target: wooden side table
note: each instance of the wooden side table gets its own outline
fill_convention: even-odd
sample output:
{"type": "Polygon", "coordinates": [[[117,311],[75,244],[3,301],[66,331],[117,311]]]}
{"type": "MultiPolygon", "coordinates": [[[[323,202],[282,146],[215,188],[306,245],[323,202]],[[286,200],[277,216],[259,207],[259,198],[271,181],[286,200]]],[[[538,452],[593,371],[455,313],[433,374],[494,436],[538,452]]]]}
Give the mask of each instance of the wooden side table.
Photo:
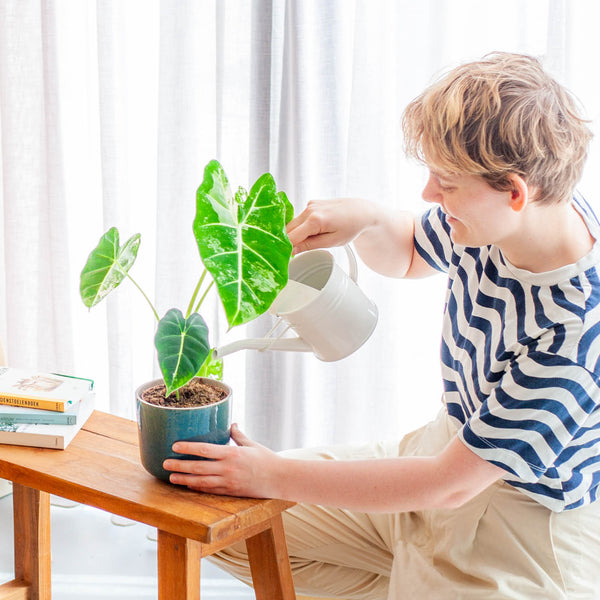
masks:
{"type": "Polygon", "coordinates": [[[15,579],[0,586],[0,600],[49,600],[51,595],[50,526],[50,493],[158,528],[158,600],[200,600],[200,559],[241,540],[246,541],[257,600],[293,600],[295,596],[282,523],[281,513],[294,504],[278,500],[238,498],[201,494],[162,482],[147,474],[139,460],[136,423],[96,410],[65,451],[4,445],[0,445],[0,477],[13,481],[15,564],[15,579]]]}

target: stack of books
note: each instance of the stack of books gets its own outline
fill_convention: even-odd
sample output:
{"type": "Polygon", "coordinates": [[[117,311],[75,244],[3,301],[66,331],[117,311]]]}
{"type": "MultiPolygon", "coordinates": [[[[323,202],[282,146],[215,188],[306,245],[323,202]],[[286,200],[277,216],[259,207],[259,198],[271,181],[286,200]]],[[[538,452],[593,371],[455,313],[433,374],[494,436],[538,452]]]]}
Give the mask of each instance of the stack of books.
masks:
{"type": "Polygon", "coordinates": [[[60,449],[65,449],[92,413],[94,406],[93,380],[65,375],[50,373],[43,373],[8,367],[0,367],[0,444],[7,444],[60,449]]]}

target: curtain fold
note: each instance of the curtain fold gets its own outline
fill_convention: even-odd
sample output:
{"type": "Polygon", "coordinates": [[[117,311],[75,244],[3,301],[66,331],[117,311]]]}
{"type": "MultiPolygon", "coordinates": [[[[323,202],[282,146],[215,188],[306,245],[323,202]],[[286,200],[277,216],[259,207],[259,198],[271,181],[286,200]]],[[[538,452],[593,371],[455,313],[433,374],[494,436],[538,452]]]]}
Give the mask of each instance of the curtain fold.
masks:
{"type": "MultiPolygon", "coordinates": [[[[67,248],[63,243],[67,218],[67,210],[65,194],[61,130],[60,90],[57,82],[58,68],[58,60],[55,41],[57,34],[55,19],[54,1],[50,1],[41,11],[42,64],[44,112],[42,126],[47,134],[42,150],[43,156],[41,168],[41,192],[38,206],[40,221],[39,234],[40,292],[41,297],[53,298],[57,296],[67,281],[70,270],[70,259],[67,248]]],[[[65,369],[72,370],[74,349],[70,333],[72,329],[71,300],[66,298],[60,306],[45,302],[38,312],[40,324],[51,323],[50,330],[55,334],[46,338],[44,347],[38,347],[38,362],[47,361],[49,356],[54,356],[65,369]]]]}
{"type": "Polygon", "coordinates": [[[61,243],[65,232],[65,206],[61,136],[60,93],[55,42],[56,38],[54,2],[40,3],[3,2],[0,9],[0,112],[2,171],[2,259],[4,320],[1,328],[7,340],[8,356],[12,362],[39,364],[42,369],[55,365],[62,369],[72,370],[74,362],[71,316],[71,298],[63,295],[70,266],[68,248],[61,243]],[[53,302],[56,297],[63,297],[60,304],[53,302]]]}
{"type": "MultiPolygon", "coordinates": [[[[129,225],[126,208],[128,181],[128,139],[123,133],[128,119],[127,102],[118,94],[125,81],[126,54],[122,49],[124,42],[124,21],[123,6],[106,0],[100,0],[97,4],[98,86],[101,170],[103,230],[117,224],[121,230],[129,225]]],[[[118,294],[106,305],[109,382],[108,392],[109,409],[114,412],[119,410],[120,401],[134,385],[131,352],[126,350],[133,336],[132,324],[129,315],[133,309],[129,295],[118,294]]]]}
{"type": "MultiPolygon", "coordinates": [[[[0,332],[11,363],[75,372],[96,378],[99,408],[130,417],[134,415],[133,391],[137,385],[158,375],[152,344],[155,317],[129,281],[89,313],[78,298],[78,276],[88,254],[106,228],[118,226],[123,241],[138,231],[143,241],[132,274],[162,314],[173,305],[185,309],[202,269],[192,232],[196,190],[205,164],[214,157],[222,163],[233,187],[249,185],[268,170],[300,212],[309,200],[337,196],[364,196],[396,208],[419,211],[423,169],[404,160],[400,124],[401,109],[442,70],[496,49],[535,54],[580,97],[596,130],[600,112],[600,85],[593,76],[600,43],[594,30],[600,10],[592,0],[515,0],[483,4],[477,1],[295,0],[1,0],[0,5],[0,226],[3,242],[0,246],[0,332]]],[[[354,355],[337,363],[323,363],[306,354],[243,352],[226,357],[225,378],[234,388],[236,417],[252,437],[275,448],[397,437],[432,416],[439,406],[439,332],[445,287],[442,277],[420,282],[385,280],[360,266],[358,282],[379,307],[379,324],[372,338],[354,355]]],[[[215,295],[202,307],[214,344],[264,335],[274,322],[268,315],[245,327],[229,331],[215,295]]],[[[591,203],[598,205],[598,140],[594,142],[581,186],[591,203]]],[[[344,267],[344,253],[334,253],[344,267]]]]}

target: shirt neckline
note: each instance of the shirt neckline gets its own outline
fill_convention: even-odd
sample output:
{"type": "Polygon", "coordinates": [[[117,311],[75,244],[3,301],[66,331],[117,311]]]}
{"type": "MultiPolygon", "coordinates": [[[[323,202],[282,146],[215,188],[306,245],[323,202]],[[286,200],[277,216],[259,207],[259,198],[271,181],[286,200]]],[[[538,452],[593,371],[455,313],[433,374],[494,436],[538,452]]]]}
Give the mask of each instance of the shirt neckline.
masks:
{"type": "Polygon", "coordinates": [[[576,197],[570,204],[580,215],[594,240],[591,250],[584,256],[576,262],[546,272],[536,273],[515,266],[506,258],[498,247],[492,246],[498,254],[500,267],[506,270],[513,277],[521,281],[537,285],[554,285],[568,280],[586,271],[590,268],[600,263],[600,226],[591,216],[586,214],[576,197]]]}

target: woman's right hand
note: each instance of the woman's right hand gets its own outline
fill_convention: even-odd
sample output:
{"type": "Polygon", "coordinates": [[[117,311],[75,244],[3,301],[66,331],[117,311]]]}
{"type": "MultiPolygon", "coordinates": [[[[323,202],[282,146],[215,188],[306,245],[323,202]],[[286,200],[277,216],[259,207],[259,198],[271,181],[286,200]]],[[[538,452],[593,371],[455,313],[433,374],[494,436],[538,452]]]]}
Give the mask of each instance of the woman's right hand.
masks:
{"type": "Polygon", "coordinates": [[[310,201],[305,209],[288,224],[287,231],[294,248],[294,254],[313,249],[340,246],[351,242],[364,230],[377,222],[377,211],[375,206],[365,199],[339,199],[310,201]]]}

